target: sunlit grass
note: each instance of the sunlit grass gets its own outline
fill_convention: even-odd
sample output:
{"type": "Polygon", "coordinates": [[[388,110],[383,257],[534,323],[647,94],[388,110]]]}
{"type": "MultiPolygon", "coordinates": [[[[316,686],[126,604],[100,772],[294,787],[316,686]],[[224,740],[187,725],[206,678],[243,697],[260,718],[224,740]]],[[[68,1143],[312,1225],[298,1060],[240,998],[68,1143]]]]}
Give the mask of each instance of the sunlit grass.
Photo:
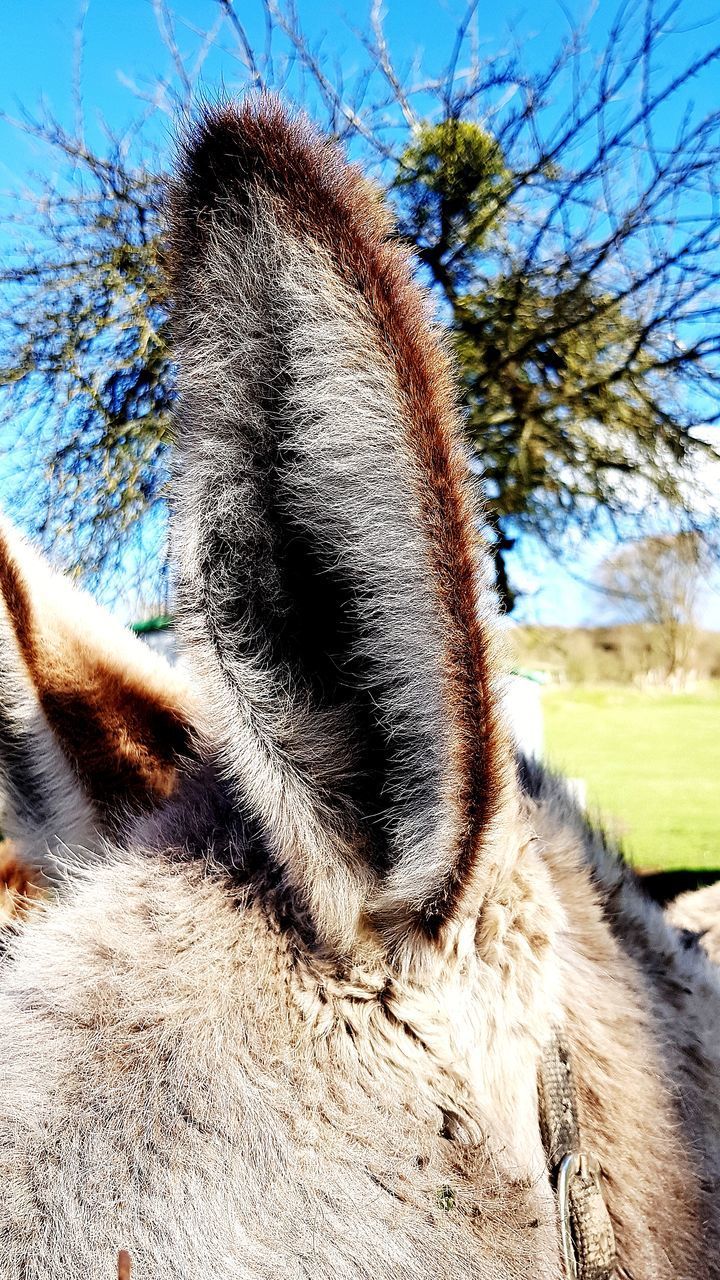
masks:
{"type": "Polygon", "coordinates": [[[720,868],[720,683],[713,683],[691,693],[646,692],[624,687],[595,687],[549,688],[544,695],[546,750],[549,761],[568,775],[585,779],[590,812],[599,810],[608,829],[620,838],[626,853],[636,864],[654,868],[720,868]]]}

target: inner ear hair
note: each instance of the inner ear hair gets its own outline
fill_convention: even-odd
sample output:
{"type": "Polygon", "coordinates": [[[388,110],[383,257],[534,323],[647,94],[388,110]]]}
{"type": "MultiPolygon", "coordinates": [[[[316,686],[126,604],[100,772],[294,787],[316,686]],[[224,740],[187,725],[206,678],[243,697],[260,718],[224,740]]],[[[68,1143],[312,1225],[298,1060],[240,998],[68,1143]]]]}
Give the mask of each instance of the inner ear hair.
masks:
{"type": "Polygon", "coordinates": [[[478,585],[476,520],[448,360],[391,219],[376,190],[301,118],[290,118],[273,99],[207,111],[187,143],[170,199],[170,244],[180,376],[175,536],[183,630],[216,718],[223,756],[240,802],[260,824],[276,859],[331,932],[351,933],[361,912],[389,933],[418,929],[435,938],[474,885],[486,838],[508,783],[510,757],[498,708],[494,602],[478,585]]]}

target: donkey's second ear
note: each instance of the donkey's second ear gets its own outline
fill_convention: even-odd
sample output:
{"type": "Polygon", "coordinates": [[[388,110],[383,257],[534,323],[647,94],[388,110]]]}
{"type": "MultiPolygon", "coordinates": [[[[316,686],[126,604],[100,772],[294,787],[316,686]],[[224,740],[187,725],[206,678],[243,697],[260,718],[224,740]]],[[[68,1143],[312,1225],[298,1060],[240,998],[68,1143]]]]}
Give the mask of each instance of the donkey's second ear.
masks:
{"type": "Polygon", "coordinates": [[[459,909],[473,883],[503,788],[507,755],[498,720],[489,593],[477,590],[476,528],[448,363],[380,195],[303,121],[289,119],[274,101],[208,113],[185,153],[171,201],[171,238],[180,380],[179,436],[175,544],[179,563],[183,624],[213,708],[229,774],[297,893],[304,896],[317,923],[338,938],[348,938],[361,916],[397,938],[419,929],[432,938],[459,909]]]}
{"type": "Polygon", "coordinates": [[[20,856],[51,875],[47,853],[63,843],[92,846],[98,834],[115,835],[122,821],[166,797],[173,789],[179,760],[189,749],[192,703],[183,677],[44,561],[6,520],[0,521],[0,789],[4,794],[3,832],[13,840],[20,856]]]}

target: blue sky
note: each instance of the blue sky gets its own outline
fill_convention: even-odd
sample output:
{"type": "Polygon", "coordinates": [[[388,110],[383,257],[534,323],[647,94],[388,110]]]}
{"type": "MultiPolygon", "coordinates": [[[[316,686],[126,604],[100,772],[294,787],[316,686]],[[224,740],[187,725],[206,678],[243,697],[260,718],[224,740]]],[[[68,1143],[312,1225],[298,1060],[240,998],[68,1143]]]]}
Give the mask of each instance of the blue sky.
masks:
{"type": "MultiPolygon", "coordinates": [[[[101,118],[118,130],[137,115],[137,100],[126,84],[130,80],[140,87],[149,85],[169,62],[159,38],[150,0],[89,0],[84,26],[83,95],[89,133],[100,133],[101,118]]],[[[71,77],[78,6],[71,0],[45,0],[37,7],[5,0],[0,18],[0,110],[13,116],[21,103],[32,110],[44,98],[60,117],[73,122],[71,77]]],[[[603,609],[595,592],[583,585],[606,546],[598,540],[573,547],[570,575],[533,541],[523,540],[514,558],[513,574],[526,593],[522,612],[531,621],[576,624],[597,618],[603,609]]],[[[478,8],[478,38],[481,49],[508,43],[514,30],[529,62],[544,65],[569,27],[563,6],[555,0],[535,0],[533,5],[483,1],[478,8]]],[[[386,27],[391,49],[399,63],[408,63],[419,47],[431,65],[439,49],[445,57],[462,6],[452,0],[388,0],[386,27]]],[[[349,79],[361,60],[351,29],[365,11],[356,4],[297,0],[303,24],[313,42],[324,38],[324,51],[340,63],[349,79]]],[[[17,186],[30,169],[52,175],[52,158],[10,126],[0,120],[0,190],[17,186]]],[[[673,39],[673,56],[689,58],[720,39],[719,0],[694,0],[685,6],[692,18],[673,39]]],[[[189,46],[193,40],[192,27],[208,27],[218,9],[212,0],[178,0],[176,8],[184,19],[178,28],[179,43],[189,46]]],[[[601,51],[609,23],[616,10],[616,0],[598,0],[589,23],[589,40],[593,48],[601,51]]],[[[697,79],[691,90],[698,110],[719,108],[718,71],[697,79]]],[[[206,84],[210,93],[220,82],[232,89],[235,66],[222,58],[211,58],[206,65],[206,84]]],[[[702,619],[708,625],[720,627],[720,591],[709,590],[702,619]]],[[[237,8],[259,40],[262,30],[259,6],[239,0],[237,8]]],[[[148,127],[163,150],[170,138],[170,120],[158,114],[148,127]]],[[[668,137],[675,126],[679,103],[667,110],[668,137]]],[[[578,17],[590,10],[585,6],[571,6],[578,17]]]]}

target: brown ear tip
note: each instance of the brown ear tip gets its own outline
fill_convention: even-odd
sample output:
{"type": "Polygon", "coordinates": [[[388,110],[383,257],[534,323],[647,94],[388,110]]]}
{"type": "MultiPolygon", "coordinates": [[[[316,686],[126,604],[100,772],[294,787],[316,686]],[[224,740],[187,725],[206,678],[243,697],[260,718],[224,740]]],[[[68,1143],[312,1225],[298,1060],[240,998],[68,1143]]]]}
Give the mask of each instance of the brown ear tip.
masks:
{"type": "Polygon", "coordinates": [[[351,240],[362,245],[361,257],[373,254],[385,244],[394,226],[393,218],[378,196],[378,192],[347,159],[336,141],[320,133],[306,114],[292,110],[276,96],[267,93],[206,105],[180,141],[174,179],[169,187],[169,265],[174,298],[181,301],[188,282],[192,290],[198,269],[205,262],[213,226],[226,223],[237,245],[251,225],[258,195],[262,193],[273,203],[276,216],[300,236],[309,236],[330,245],[338,260],[346,261],[351,240]]]}
{"type": "Polygon", "coordinates": [[[314,132],[306,117],[293,116],[276,95],[264,93],[247,97],[241,101],[226,100],[205,104],[180,137],[177,150],[176,176],[171,188],[174,201],[184,203],[187,208],[207,209],[225,195],[238,196],[254,177],[267,178],[275,154],[278,166],[288,162],[292,149],[304,149],[314,132]]]}
{"type": "Polygon", "coordinates": [[[213,222],[231,216],[236,231],[241,230],[243,212],[248,206],[251,190],[261,187],[277,192],[282,185],[283,175],[302,166],[302,156],[315,132],[306,118],[292,115],[276,96],[265,93],[246,97],[243,101],[224,100],[205,104],[178,139],[173,177],[168,188],[169,253],[168,263],[173,291],[176,297],[182,291],[186,271],[204,259],[209,229],[213,222]]]}

